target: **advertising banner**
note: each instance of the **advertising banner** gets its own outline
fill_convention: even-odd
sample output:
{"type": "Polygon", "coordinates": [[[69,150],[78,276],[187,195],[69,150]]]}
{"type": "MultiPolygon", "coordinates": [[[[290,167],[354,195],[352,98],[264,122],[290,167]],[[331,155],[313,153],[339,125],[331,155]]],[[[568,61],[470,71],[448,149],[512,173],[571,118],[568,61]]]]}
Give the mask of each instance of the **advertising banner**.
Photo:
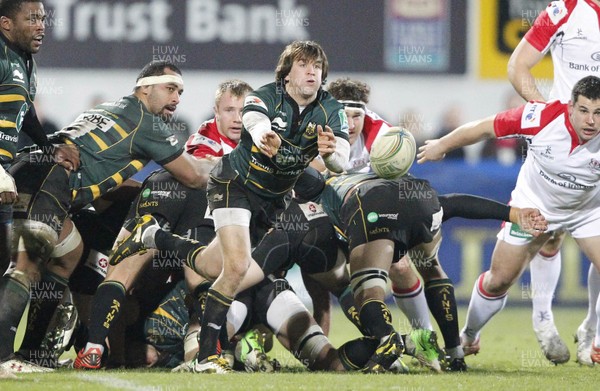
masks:
{"type": "Polygon", "coordinates": [[[179,64],[187,69],[272,71],[285,45],[294,40],[315,40],[325,48],[332,69],[339,71],[366,72],[409,72],[465,73],[465,28],[466,0],[455,0],[450,8],[450,0],[347,0],[343,2],[314,0],[143,0],[132,2],[116,0],[46,0],[45,4],[48,13],[46,35],[42,51],[37,58],[39,66],[73,68],[122,68],[137,69],[151,60],[168,60],[179,64]]]}

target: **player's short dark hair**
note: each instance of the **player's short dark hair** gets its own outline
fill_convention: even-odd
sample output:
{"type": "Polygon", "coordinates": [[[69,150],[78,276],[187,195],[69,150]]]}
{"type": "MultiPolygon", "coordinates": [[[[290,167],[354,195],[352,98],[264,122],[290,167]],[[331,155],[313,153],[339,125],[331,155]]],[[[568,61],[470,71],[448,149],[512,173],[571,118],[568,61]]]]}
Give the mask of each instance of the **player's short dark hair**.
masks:
{"type": "Polygon", "coordinates": [[[587,76],[578,81],[573,88],[572,93],[571,100],[573,104],[575,103],[580,95],[591,100],[600,100],[600,78],[593,76],[587,76]]]}
{"type": "Polygon", "coordinates": [[[216,91],[215,96],[215,106],[218,105],[223,95],[229,90],[233,96],[238,97],[244,97],[250,92],[254,89],[247,83],[241,80],[237,79],[232,79],[220,83],[216,91]]]}
{"type": "Polygon", "coordinates": [[[0,16],[4,16],[10,19],[14,19],[16,15],[20,10],[23,3],[44,3],[40,0],[0,0],[0,16]]]}
{"type": "Polygon", "coordinates": [[[275,71],[276,73],[276,81],[280,81],[288,75],[292,67],[294,61],[298,60],[315,61],[322,61],[322,84],[325,84],[328,73],[328,61],[325,53],[322,47],[317,42],[311,41],[294,41],[286,46],[280,57],[275,71]]]}
{"type": "Polygon", "coordinates": [[[327,89],[332,96],[337,100],[345,100],[358,101],[368,103],[370,94],[370,87],[364,82],[347,78],[340,78],[330,83],[327,89]]]}

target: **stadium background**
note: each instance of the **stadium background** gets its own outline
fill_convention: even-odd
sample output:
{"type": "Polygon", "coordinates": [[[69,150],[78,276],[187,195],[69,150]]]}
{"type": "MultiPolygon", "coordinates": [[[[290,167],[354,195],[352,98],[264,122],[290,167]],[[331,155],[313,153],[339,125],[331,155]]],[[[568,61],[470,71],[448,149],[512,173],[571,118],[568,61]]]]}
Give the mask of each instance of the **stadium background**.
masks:
{"type": "MultiPolygon", "coordinates": [[[[178,63],[184,74],[185,92],[175,118],[189,122],[193,130],[210,115],[217,83],[229,78],[241,78],[256,87],[272,81],[278,55],[287,43],[297,38],[320,41],[328,55],[330,66],[329,81],[346,76],[366,81],[372,88],[370,108],[392,123],[416,123],[410,130],[421,140],[434,135],[442,125],[442,114],[450,107],[460,107],[463,122],[492,114],[504,108],[506,97],[512,90],[506,76],[506,63],[510,54],[529,25],[547,4],[547,0],[350,0],[337,1],[307,0],[151,0],[127,1],[45,0],[48,16],[45,43],[36,59],[38,66],[38,100],[40,112],[60,126],[66,125],[97,99],[112,99],[129,94],[139,69],[149,61],[163,59],[178,63]]],[[[519,169],[520,159],[506,166],[493,160],[478,161],[478,147],[467,150],[467,160],[415,166],[412,173],[429,179],[440,193],[463,192],[482,195],[507,203],[519,169]]],[[[456,284],[458,299],[468,301],[474,279],[488,265],[498,226],[497,222],[472,222],[456,219],[445,224],[441,260],[447,272],[456,284]]],[[[586,301],[585,280],[588,264],[570,240],[563,248],[563,268],[557,298],[560,304],[578,304],[586,301]]],[[[535,70],[542,91],[547,92],[551,85],[551,62],[547,57],[535,70]]],[[[528,274],[511,290],[512,302],[529,304],[528,274]]]]}

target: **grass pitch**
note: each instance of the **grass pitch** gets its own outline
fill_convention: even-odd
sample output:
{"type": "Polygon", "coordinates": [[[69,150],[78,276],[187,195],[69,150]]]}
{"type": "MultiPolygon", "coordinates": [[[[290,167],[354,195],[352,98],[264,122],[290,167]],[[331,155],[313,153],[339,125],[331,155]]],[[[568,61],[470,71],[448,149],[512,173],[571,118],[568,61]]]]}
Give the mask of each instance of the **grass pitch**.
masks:
{"type": "MultiPolygon", "coordinates": [[[[481,351],[478,355],[466,358],[470,370],[466,373],[455,373],[434,374],[411,363],[408,356],[403,360],[412,368],[409,375],[365,375],[358,373],[311,373],[306,371],[286,352],[277,344],[269,355],[278,359],[284,367],[282,373],[268,374],[251,374],[239,373],[228,375],[175,374],[157,370],[117,370],[90,372],[63,370],[47,374],[23,374],[16,380],[0,380],[0,390],[49,390],[142,390],[165,391],[188,390],[311,390],[378,390],[416,391],[435,390],[453,391],[458,390],[598,390],[597,381],[600,377],[599,368],[582,367],[574,362],[575,348],[572,336],[585,314],[585,308],[560,308],[555,310],[556,323],[571,352],[571,362],[556,367],[545,359],[540,350],[531,327],[531,308],[513,308],[509,303],[507,308],[495,317],[485,328],[482,336],[481,351]]],[[[336,307],[330,337],[335,347],[348,340],[359,335],[336,307]]],[[[395,309],[394,318],[402,331],[402,317],[395,309]]],[[[465,316],[465,308],[460,308],[459,315],[462,326],[465,316]]]]}

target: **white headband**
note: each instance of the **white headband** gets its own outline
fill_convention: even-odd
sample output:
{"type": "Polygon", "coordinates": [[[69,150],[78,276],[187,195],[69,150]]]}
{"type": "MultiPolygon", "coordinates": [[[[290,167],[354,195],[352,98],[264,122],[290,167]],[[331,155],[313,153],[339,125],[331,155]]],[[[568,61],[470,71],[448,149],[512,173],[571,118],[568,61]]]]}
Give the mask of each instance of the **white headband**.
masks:
{"type": "Polygon", "coordinates": [[[181,88],[183,88],[183,80],[180,75],[166,74],[165,75],[144,77],[138,80],[136,84],[136,87],[151,85],[167,83],[173,83],[177,85],[181,88]]]}
{"type": "Polygon", "coordinates": [[[361,111],[366,114],[366,106],[365,102],[360,101],[348,100],[339,100],[339,102],[343,104],[345,108],[350,108],[361,111]]]}

